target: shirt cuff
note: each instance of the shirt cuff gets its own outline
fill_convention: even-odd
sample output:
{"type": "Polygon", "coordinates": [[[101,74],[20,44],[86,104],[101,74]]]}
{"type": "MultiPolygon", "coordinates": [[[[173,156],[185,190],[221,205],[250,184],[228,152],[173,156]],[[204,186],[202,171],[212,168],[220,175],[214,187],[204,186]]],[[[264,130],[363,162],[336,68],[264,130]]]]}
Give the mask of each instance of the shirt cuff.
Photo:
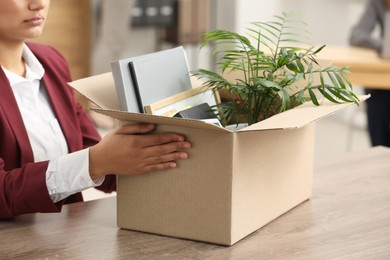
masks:
{"type": "Polygon", "coordinates": [[[102,184],[104,180],[104,177],[100,178],[95,181],[91,179],[89,172],[89,148],[65,155],[49,161],[48,168],[46,174],[46,182],[49,194],[53,201],[55,203],[71,195],[89,188],[98,186],[102,184]]]}

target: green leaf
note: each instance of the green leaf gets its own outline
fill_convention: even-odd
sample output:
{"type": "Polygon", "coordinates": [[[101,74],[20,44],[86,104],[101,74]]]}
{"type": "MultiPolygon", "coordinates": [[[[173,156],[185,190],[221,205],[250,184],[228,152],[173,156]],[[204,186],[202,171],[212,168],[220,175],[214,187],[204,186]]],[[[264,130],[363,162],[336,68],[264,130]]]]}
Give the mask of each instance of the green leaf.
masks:
{"type": "Polygon", "coordinates": [[[288,110],[291,106],[290,100],[290,96],[289,95],[285,89],[282,89],[282,90],[278,92],[278,94],[282,102],[281,106],[279,111],[282,112],[288,110]]]}
{"type": "Polygon", "coordinates": [[[320,52],[321,50],[322,52],[323,47],[324,49],[326,45],[322,45],[322,46],[318,48],[318,49],[313,52],[313,56],[314,55],[320,52]]]}
{"type": "Polygon", "coordinates": [[[314,77],[312,73],[310,73],[309,76],[307,83],[307,88],[310,88],[311,87],[314,80],[314,77]]]}
{"type": "Polygon", "coordinates": [[[298,67],[298,65],[297,67],[294,63],[290,62],[291,63],[286,64],[286,67],[290,70],[296,73],[300,73],[301,72],[298,67]]]}
{"type": "Polygon", "coordinates": [[[344,94],[340,91],[336,89],[330,87],[329,89],[328,87],[328,91],[330,92],[339,99],[345,102],[354,102],[352,97],[351,99],[348,92],[344,94]]]}
{"type": "Polygon", "coordinates": [[[334,73],[328,71],[327,74],[330,79],[332,82],[333,86],[337,87],[339,86],[338,82],[339,83],[336,79],[334,75],[334,73]]]}
{"type": "Polygon", "coordinates": [[[340,103],[340,102],[333,98],[334,97],[327,92],[328,89],[326,88],[320,88],[318,89],[323,96],[330,101],[334,103],[340,103]]]}
{"type": "Polygon", "coordinates": [[[325,87],[325,84],[322,72],[320,72],[320,82],[322,87],[325,87]]]}
{"type": "Polygon", "coordinates": [[[310,89],[312,88],[308,89],[311,101],[313,102],[313,104],[318,106],[320,105],[316,96],[312,89],[310,89]]]}
{"type": "Polygon", "coordinates": [[[295,107],[303,103],[304,101],[304,92],[305,94],[304,90],[300,90],[302,91],[299,91],[297,97],[296,95],[295,101],[293,107],[295,107]]]}

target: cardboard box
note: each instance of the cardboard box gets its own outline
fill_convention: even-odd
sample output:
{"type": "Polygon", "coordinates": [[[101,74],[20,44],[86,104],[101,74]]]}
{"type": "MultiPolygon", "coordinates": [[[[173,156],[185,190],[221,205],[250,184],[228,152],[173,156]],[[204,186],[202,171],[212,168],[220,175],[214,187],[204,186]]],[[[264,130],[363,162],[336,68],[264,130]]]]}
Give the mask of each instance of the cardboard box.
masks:
{"type": "Polygon", "coordinates": [[[117,203],[117,225],[122,228],[225,245],[232,245],[307,199],[311,196],[312,185],[315,121],[351,104],[336,105],[325,103],[317,107],[307,103],[236,132],[231,132],[223,128],[199,121],[142,114],[129,113],[118,111],[119,105],[116,100],[115,86],[111,74],[107,73],[70,83],[77,90],[101,107],[98,112],[117,119],[123,122],[146,122],[158,124],[157,132],[176,132],[184,134],[193,145],[189,159],[180,162],[178,168],[170,170],[138,176],[118,178],[117,203]]]}

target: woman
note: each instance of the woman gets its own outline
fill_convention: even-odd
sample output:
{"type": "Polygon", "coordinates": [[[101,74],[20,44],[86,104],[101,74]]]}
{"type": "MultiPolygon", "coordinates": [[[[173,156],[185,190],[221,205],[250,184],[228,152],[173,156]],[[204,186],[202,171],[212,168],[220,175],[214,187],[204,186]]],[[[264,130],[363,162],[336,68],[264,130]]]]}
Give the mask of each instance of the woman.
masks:
{"type": "Polygon", "coordinates": [[[66,83],[71,80],[67,63],[57,51],[47,46],[25,42],[41,35],[51,0],[0,0],[0,175],[0,218],[11,218],[21,214],[37,212],[58,212],[65,203],[82,201],[81,191],[94,186],[108,193],[115,190],[115,175],[133,175],[177,167],[177,161],[188,157],[186,150],[192,145],[182,136],[174,133],[158,134],[149,134],[156,126],[149,124],[139,124],[120,127],[100,141],[100,137],[94,126],[80,105],[75,101],[72,90],[66,83]]]}
{"type": "MultiPolygon", "coordinates": [[[[357,23],[352,30],[350,41],[351,45],[373,49],[380,53],[383,43],[384,23],[386,8],[386,0],[370,0],[367,5],[365,10],[357,23]],[[379,25],[380,33],[380,37],[374,37],[374,31],[377,25],[379,25]]],[[[369,86],[365,86],[365,90],[366,94],[371,94],[371,97],[366,101],[367,107],[367,117],[369,133],[372,146],[376,146],[381,145],[390,147],[390,91],[388,90],[374,89],[369,86]]]]}

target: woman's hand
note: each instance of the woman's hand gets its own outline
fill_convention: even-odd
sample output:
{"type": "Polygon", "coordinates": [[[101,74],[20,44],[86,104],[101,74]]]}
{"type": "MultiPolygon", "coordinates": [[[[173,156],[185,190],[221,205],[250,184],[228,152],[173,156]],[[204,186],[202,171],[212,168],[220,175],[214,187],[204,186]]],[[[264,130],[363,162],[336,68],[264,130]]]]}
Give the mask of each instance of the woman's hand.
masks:
{"type": "Polygon", "coordinates": [[[89,165],[90,175],[92,179],[97,179],[108,174],[129,175],[137,175],[153,171],[175,168],[177,165],[176,161],[182,159],[188,159],[188,154],[184,150],[191,148],[191,144],[185,140],[184,136],[172,133],[154,134],[145,134],[155,129],[155,125],[151,124],[135,124],[131,125],[125,125],[120,127],[105,137],[101,142],[90,148],[89,157],[89,165]]]}

